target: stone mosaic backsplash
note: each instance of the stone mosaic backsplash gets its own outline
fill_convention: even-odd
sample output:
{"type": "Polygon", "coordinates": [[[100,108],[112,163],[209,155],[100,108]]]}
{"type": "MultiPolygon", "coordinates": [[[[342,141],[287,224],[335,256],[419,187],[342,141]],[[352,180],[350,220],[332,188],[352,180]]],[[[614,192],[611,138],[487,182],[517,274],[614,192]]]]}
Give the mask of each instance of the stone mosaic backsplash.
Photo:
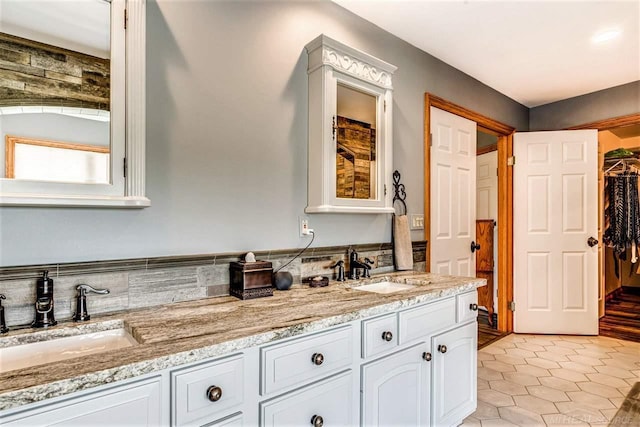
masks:
{"type": "MultiPolygon", "coordinates": [[[[0,268],[0,292],[8,298],[3,301],[8,326],[28,326],[33,321],[36,284],[36,280],[43,270],[49,270],[49,276],[54,279],[55,318],[61,321],[70,319],[75,311],[76,286],[84,283],[99,289],[107,288],[111,292],[107,295],[88,294],[88,313],[95,315],[209,297],[229,295],[229,263],[241,260],[245,253],[225,253],[219,254],[151,258],[0,268]]],[[[342,258],[348,266],[348,253],[355,249],[361,258],[367,257],[374,261],[371,274],[387,273],[394,270],[392,244],[388,243],[309,248],[283,270],[292,273],[295,283],[300,283],[303,278],[319,275],[327,276],[334,280],[336,270],[329,268],[342,258]]],[[[290,260],[300,249],[279,250],[255,252],[256,259],[272,261],[274,271],[290,260]]],[[[426,241],[413,242],[414,271],[426,271],[426,241]]]]}

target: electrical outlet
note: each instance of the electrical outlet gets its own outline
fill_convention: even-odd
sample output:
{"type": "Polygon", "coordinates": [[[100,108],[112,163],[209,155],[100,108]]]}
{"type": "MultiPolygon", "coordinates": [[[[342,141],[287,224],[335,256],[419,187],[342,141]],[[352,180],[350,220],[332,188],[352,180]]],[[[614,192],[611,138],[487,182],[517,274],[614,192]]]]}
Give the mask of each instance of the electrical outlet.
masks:
{"type": "Polygon", "coordinates": [[[300,236],[303,237],[310,235],[309,230],[309,221],[307,218],[301,217],[300,216],[299,221],[300,236]]]}
{"type": "Polygon", "coordinates": [[[417,230],[424,229],[424,215],[422,214],[412,214],[411,217],[411,229],[413,230],[417,230]]]}

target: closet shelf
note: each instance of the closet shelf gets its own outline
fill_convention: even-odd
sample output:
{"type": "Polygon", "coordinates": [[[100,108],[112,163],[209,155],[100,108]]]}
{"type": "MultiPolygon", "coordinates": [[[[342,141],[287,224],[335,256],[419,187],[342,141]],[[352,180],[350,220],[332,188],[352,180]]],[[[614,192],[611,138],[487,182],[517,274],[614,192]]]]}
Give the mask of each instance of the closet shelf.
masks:
{"type": "Polygon", "coordinates": [[[605,174],[612,172],[620,172],[630,170],[637,172],[640,172],[640,159],[633,157],[626,157],[624,158],[614,158],[604,159],[604,165],[603,169],[605,174]]]}

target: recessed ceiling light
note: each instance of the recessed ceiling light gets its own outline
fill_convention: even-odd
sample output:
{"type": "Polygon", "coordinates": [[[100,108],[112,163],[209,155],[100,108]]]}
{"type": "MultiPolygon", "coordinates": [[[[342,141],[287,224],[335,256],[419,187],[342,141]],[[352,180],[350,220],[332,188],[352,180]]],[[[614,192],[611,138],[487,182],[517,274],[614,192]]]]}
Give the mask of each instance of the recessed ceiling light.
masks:
{"type": "Polygon", "coordinates": [[[591,38],[592,43],[599,44],[607,42],[619,37],[622,32],[620,29],[609,29],[600,31],[593,35],[591,38]]]}

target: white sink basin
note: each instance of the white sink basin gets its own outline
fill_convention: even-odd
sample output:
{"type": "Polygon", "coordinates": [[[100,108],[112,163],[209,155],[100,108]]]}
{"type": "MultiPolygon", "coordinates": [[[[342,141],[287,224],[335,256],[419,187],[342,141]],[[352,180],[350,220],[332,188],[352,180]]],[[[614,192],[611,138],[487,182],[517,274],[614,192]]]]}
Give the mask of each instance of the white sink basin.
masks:
{"type": "Polygon", "coordinates": [[[400,291],[408,290],[413,288],[416,286],[412,285],[385,281],[383,282],[374,283],[355,287],[352,288],[356,290],[371,292],[383,294],[387,294],[400,291]]]}
{"type": "Polygon", "coordinates": [[[11,347],[0,348],[0,373],[62,360],[74,358],[109,350],[128,347],[138,344],[132,336],[123,328],[83,334],[11,346],[11,347]]]}

